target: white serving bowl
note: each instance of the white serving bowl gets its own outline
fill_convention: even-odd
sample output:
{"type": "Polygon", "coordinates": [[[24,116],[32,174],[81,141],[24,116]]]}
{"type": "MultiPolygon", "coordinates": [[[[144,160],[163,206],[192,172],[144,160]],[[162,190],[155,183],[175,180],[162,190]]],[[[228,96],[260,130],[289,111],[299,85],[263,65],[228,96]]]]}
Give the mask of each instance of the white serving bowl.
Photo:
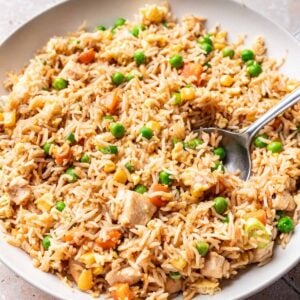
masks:
{"type": "MultiPolygon", "coordinates": [[[[93,28],[99,24],[110,26],[116,18],[121,16],[129,19],[146,3],[152,3],[157,1],[143,0],[71,0],[63,3],[52,8],[41,14],[20,28],[0,46],[0,82],[4,80],[6,71],[19,69],[33,56],[35,51],[43,46],[49,38],[55,35],[64,35],[75,30],[85,21],[93,28]]],[[[255,36],[261,35],[265,36],[269,56],[278,58],[287,57],[286,63],[282,69],[288,75],[300,78],[300,47],[296,40],[287,32],[259,14],[238,3],[225,0],[170,0],[173,13],[179,18],[186,14],[200,15],[208,18],[208,29],[217,23],[221,24],[224,29],[229,31],[229,37],[234,40],[239,35],[247,34],[247,42],[251,42],[255,36]]],[[[285,250],[277,247],[271,262],[262,267],[253,266],[231,280],[224,282],[222,291],[214,296],[199,296],[195,298],[203,300],[224,300],[243,299],[261,290],[282,276],[300,261],[300,229],[296,228],[294,235],[285,250]]],[[[3,239],[3,235],[0,231],[0,259],[11,269],[33,285],[50,294],[60,299],[85,300],[91,300],[91,296],[76,289],[71,289],[62,283],[57,277],[43,272],[33,267],[31,259],[22,251],[7,244],[3,239]]],[[[0,87],[0,95],[6,92],[0,87]]]]}

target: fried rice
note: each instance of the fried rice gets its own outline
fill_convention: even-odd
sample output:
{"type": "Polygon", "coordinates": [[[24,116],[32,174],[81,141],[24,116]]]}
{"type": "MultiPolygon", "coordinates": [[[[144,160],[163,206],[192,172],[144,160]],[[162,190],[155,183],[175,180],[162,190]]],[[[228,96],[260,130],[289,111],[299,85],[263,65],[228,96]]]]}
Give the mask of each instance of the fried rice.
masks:
{"type": "Polygon", "coordinates": [[[5,84],[9,92],[1,98],[0,169],[1,183],[0,218],[7,242],[26,251],[31,257],[35,267],[58,276],[64,281],[96,297],[103,293],[115,299],[166,299],[182,292],[185,299],[190,299],[199,294],[213,294],[219,291],[222,280],[234,277],[240,270],[253,263],[263,264],[271,260],[275,244],[286,245],[298,220],[300,200],[299,188],[300,162],[300,104],[296,105],[264,127],[260,133],[265,135],[251,148],[252,174],[247,182],[239,179],[239,170],[230,174],[222,164],[223,155],[216,151],[222,139],[215,134],[198,136],[193,130],[203,126],[213,126],[238,131],[248,126],[298,85],[299,81],[287,77],[278,70],[283,62],[267,57],[263,37],[258,37],[251,47],[255,62],[250,63],[243,59],[244,37],[239,37],[233,42],[228,41],[226,32],[218,26],[207,31],[204,18],[190,15],[183,18],[181,23],[176,22],[167,6],[148,5],[131,21],[120,18],[111,29],[99,25],[95,31],[80,30],[65,37],[55,37],[18,73],[10,73],[5,84]],[[252,74],[248,67],[254,63],[260,66],[261,74],[252,74]],[[274,152],[268,145],[275,141],[280,142],[283,149],[274,152]],[[287,230],[277,224],[284,218],[290,226],[287,230]]]}

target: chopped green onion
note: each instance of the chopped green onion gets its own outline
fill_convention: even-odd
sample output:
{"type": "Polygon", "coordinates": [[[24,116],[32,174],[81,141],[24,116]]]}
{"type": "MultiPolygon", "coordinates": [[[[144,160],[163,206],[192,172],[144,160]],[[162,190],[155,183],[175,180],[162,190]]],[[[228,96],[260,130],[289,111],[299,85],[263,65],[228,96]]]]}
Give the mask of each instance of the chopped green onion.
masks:
{"type": "Polygon", "coordinates": [[[42,241],[42,244],[45,250],[48,250],[51,245],[51,239],[50,241],[51,237],[49,236],[45,236],[42,241]]]}
{"type": "Polygon", "coordinates": [[[86,153],[84,153],[80,160],[80,162],[85,163],[90,163],[91,161],[91,160],[90,156],[86,153]]]}

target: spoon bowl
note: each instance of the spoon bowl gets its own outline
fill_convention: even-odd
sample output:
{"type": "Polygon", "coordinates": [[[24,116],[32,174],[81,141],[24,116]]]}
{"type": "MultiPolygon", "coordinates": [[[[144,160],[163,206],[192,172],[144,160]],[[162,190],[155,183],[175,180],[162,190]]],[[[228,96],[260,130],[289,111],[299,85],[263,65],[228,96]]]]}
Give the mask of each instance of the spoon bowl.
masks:
{"type": "Polygon", "coordinates": [[[229,172],[233,172],[240,171],[239,175],[241,179],[246,180],[250,177],[251,169],[251,158],[250,156],[248,140],[246,135],[241,134],[218,128],[201,128],[201,131],[211,134],[211,133],[215,133],[222,138],[220,145],[226,149],[226,156],[223,162],[229,172]]]}
{"type": "Polygon", "coordinates": [[[271,121],[280,114],[289,108],[297,103],[300,99],[300,87],[289,94],[247,128],[241,132],[233,132],[226,130],[218,128],[202,128],[199,130],[208,133],[216,133],[217,135],[222,137],[221,143],[220,145],[225,148],[226,152],[226,157],[223,163],[229,172],[235,172],[239,170],[240,178],[245,181],[248,180],[251,174],[251,159],[250,148],[252,140],[259,130],[265,125],[271,121]]]}

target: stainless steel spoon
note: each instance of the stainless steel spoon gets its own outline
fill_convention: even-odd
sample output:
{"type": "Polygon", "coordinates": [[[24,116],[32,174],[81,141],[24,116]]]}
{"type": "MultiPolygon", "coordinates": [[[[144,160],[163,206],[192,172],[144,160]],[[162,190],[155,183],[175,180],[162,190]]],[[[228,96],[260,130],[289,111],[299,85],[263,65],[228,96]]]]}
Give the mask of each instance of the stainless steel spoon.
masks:
{"type": "Polygon", "coordinates": [[[244,180],[248,180],[250,176],[251,172],[251,161],[250,150],[251,142],[253,138],[260,129],[265,125],[271,121],[277,116],[282,113],[290,107],[297,103],[300,99],[300,88],[298,88],[285,97],[277,104],[273,107],[246,129],[239,133],[232,132],[227,130],[216,128],[202,128],[199,130],[209,133],[215,132],[222,137],[221,144],[226,150],[226,158],[224,162],[224,165],[230,173],[239,170],[240,170],[240,177],[244,180]]]}

